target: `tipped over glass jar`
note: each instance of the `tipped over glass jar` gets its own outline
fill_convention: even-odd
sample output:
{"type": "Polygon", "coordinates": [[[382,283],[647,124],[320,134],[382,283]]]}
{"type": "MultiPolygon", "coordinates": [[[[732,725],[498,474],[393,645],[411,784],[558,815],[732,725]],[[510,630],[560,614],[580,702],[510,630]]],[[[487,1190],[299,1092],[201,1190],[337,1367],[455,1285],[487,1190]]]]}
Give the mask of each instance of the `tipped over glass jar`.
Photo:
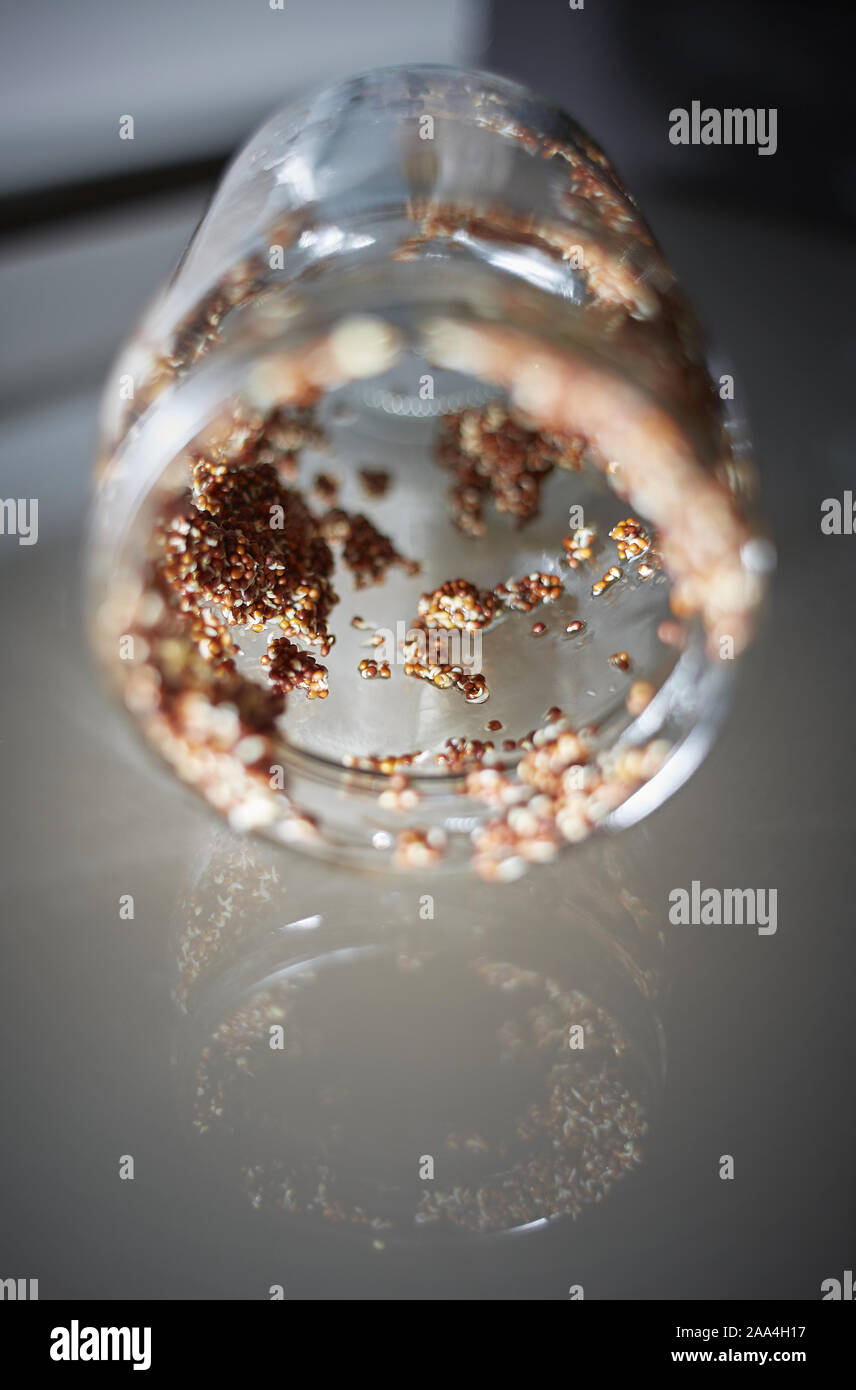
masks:
{"type": "Polygon", "coordinates": [[[721,716],[734,661],[749,643],[775,556],[752,517],[754,482],[746,444],[713,385],[699,328],[651,233],[602,152],[566,114],[515,85],[482,73],[427,66],[371,72],[274,115],[233,163],[171,281],[120,356],[106,385],[91,552],[93,639],[124,703],[158,754],[236,828],[339,862],[406,870],[472,865],[486,880],[509,881],[601,828],[618,829],[644,817],[698,766],[721,716]]]}

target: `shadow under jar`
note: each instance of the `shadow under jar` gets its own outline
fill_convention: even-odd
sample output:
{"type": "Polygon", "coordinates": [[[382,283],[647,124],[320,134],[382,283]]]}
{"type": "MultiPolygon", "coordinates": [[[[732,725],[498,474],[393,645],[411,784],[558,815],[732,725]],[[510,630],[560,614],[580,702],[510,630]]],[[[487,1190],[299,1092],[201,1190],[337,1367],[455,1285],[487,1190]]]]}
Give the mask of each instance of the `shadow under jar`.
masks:
{"type": "Polygon", "coordinates": [[[239,831],[259,831],[275,841],[342,862],[406,870],[472,864],[485,879],[510,880],[602,827],[621,828],[649,813],[697,767],[720,717],[733,664],[750,639],[774,553],[751,519],[753,468],[708,373],[700,331],[649,230],[603,154],[567,115],[515,85],[485,74],[426,67],[371,72],[275,115],[234,161],[171,281],[119,358],[105,390],[92,549],[93,639],[122,699],[158,753],[239,831]]]}

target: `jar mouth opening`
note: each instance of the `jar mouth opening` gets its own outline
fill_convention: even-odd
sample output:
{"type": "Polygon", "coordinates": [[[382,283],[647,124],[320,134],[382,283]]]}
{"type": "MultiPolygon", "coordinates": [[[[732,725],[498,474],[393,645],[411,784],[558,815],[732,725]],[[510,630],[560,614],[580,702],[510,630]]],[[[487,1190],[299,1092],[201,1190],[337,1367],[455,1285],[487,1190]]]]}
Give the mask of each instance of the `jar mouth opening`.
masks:
{"type": "MultiPolygon", "coordinates": [[[[721,704],[731,671],[706,672],[703,696],[701,679],[706,666],[700,625],[696,626],[695,640],[679,656],[675,666],[646,709],[620,731],[619,742],[630,748],[650,742],[665,730],[676,709],[684,706],[677,725],[671,728],[670,754],[660,770],[603,821],[605,830],[624,828],[647,814],[690,776],[710,744],[716,721],[710,722],[711,712],[721,704]],[[703,730],[691,727],[701,715],[706,722],[703,730]]],[[[341,761],[290,742],[287,722],[275,742],[273,756],[282,765],[286,785],[293,788],[296,805],[319,792],[337,794],[346,789],[351,815],[359,817],[361,809],[376,809],[378,793],[393,780],[395,773],[348,766],[341,761]]],[[[444,833],[468,842],[472,831],[491,818],[491,809],[465,792],[470,769],[425,774],[417,766],[407,770],[407,782],[420,795],[418,810],[407,819],[423,825],[440,824],[444,833]]],[[[359,867],[384,872],[395,866],[389,862],[395,830],[379,828],[371,832],[370,846],[355,844],[352,832],[345,826],[343,835],[317,840],[313,835],[293,846],[322,860],[337,852],[359,867]],[[385,859],[378,851],[388,849],[385,859]]],[[[502,769],[513,776],[525,754],[520,753],[502,769]]],[[[453,872],[460,866],[450,855],[441,868],[453,872]]],[[[282,839],[260,826],[263,835],[281,845],[282,839]]],[[[616,723],[620,722],[621,709],[618,701],[614,713],[616,723]]],[[[608,724],[602,742],[610,747],[608,724]]]]}

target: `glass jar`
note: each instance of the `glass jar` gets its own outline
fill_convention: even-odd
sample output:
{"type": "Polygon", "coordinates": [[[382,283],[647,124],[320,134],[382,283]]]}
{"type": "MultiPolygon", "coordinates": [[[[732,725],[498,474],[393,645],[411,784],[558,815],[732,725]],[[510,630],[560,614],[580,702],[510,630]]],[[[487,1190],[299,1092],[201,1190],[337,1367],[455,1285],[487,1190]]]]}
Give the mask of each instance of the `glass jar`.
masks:
{"type": "Polygon", "coordinates": [[[603,154],[566,114],[515,85],[485,74],[429,66],[371,72],[274,115],[232,164],[172,279],[120,357],[106,384],[91,553],[93,638],[120,696],[159,755],[238,829],[341,862],[408,870],[472,864],[485,879],[510,880],[598,830],[632,825],[686,779],[705,752],[722,713],[734,661],[749,642],[774,554],[750,517],[753,483],[747,448],[709,377],[700,330],[652,235],[603,154]]]}

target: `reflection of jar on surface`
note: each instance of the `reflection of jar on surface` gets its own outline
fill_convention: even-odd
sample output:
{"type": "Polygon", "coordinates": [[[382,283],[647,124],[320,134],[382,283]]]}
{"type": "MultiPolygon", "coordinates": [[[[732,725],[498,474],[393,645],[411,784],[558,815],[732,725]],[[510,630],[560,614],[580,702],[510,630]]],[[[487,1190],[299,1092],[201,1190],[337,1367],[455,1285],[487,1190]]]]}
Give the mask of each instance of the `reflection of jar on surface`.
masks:
{"type": "Polygon", "coordinates": [[[271,851],[223,836],[192,870],[192,889],[179,910],[176,997],[184,1017],[179,1044],[182,1084],[209,1166],[243,1187],[255,1208],[362,1232],[377,1240],[452,1231],[485,1234],[518,1228],[561,1215],[576,1217],[639,1168],[660,1088],[663,1052],[656,1009],[661,949],[642,908],[620,885],[628,863],[615,860],[611,847],[590,847],[584,874],[564,883],[572,908],[547,872],[511,889],[507,911],[469,879],[468,889],[364,886],[345,901],[339,883],[321,875],[296,891],[281,880],[281,863],[271,851]]]}
{"type": "Polygon", "coordinates": [[[471,859],[486,878],[509,879],[600,827],[632,824],[692,772],[720,712],[730,661],[748,641],[771,557],[746,516],[747,468],[706,370],[698,328],[646,225],[599,149],[562,113],[501,79],[429,67],[373,73],[274,116],[231,167],[173,279],[107,383],[94,556],[95,631],[100,652],[153,747],[233,824],[321,855],[406,868],[471,859]],[[423,654],[427,636],[483,638],[479,666],[423,654]],[[393,635],[384,662],[370,646],[379,631],[393,635]],[[485,738],[486,719],[502,726],[501,738],[485,738]]]}

